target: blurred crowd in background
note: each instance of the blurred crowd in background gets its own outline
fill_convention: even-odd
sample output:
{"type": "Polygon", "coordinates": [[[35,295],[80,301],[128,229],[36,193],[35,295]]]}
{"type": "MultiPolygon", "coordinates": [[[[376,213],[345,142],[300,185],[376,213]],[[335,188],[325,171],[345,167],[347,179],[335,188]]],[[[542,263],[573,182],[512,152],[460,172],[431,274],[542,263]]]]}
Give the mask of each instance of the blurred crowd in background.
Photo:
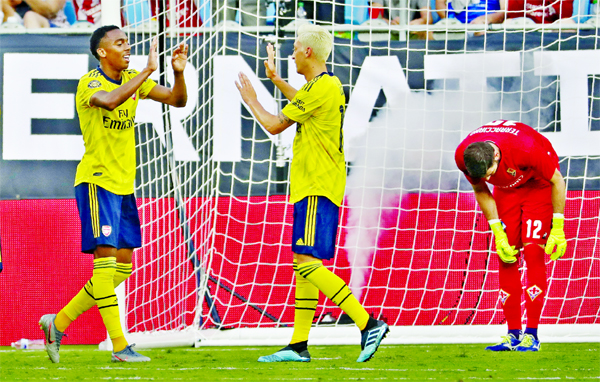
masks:
{"type": "MultiPolygon", "coordinates": [[[[453,26],[463,24],[504,24],[516,27],[531,24],[586,24],[596,27],[600,18],[597,0],[370,0],[305,0],[167,0],[177,8],[172,13],[178,20],[178,26],[183,27],[217,26],[224,23],[248,27],[257,27],[275,25],[284,26],[289,23],[304,20],[325,25],[348,24],[372,26],[421,25],[453,26]]],[[[101,24],[101,0],[0,0],[2,6],[0,14],[0,29],[5,28],[94,28],[101,24]]],[[[121,25],[137,26],[153,22],[160,10],[159,0],[121,0],[121,25]]],[[[417,28],[412,28],[421,30],[410,33],[412,38],[433,38],[433,33],[417,28]]]]}

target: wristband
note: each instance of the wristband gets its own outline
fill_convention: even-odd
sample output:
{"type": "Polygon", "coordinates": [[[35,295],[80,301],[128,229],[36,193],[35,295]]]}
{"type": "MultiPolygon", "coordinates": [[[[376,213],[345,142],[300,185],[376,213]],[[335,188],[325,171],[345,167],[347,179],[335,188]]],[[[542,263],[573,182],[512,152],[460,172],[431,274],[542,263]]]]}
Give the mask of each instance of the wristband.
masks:
{"type": "Polygon", "coordinates": [[[553,213],[553,218],[557,218],[564,219],[564,214],[562,213],[553,213]]]}

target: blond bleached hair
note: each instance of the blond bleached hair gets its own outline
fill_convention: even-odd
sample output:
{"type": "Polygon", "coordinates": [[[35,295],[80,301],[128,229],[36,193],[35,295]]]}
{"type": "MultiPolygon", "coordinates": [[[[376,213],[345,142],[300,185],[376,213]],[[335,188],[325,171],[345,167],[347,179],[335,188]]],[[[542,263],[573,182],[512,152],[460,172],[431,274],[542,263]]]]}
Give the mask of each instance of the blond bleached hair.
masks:
{"type": "Polygon", "coordinates": [[[300,26],[297,33],[297,41],[304,47],[310,47],[314,53],[316,58],[318,61],[325,62],[331,53],[333,45],[333,35],[324,28],[320,26],[308,23],[300,26]]]}

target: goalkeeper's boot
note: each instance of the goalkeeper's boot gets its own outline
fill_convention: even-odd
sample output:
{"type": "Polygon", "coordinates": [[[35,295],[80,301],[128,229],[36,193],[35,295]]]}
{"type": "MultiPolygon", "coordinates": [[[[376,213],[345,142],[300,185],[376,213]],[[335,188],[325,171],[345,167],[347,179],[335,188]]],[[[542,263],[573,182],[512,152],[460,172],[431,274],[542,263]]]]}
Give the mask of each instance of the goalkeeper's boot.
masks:
{"type": "Polygon", "coordinates": [[[287,346],[282,349],[271,355],[264,356],[258,357],[258,362],[310,362],[311,358],[307,349],[299,353],[293,350],[290,346],[287,346]]]}
{"type": "Polygon", "coordinates": [[[382,341],[386,336],[389,331],[389,326],[384,322],[378,319],[377,325],[370,329],[365,331],[362,333],[361,346],[362,350],[356,362],[366,362],[370,360],[373,356],[377,350],[382,341]]]}
{"type": "Polygon", "coordinates": [[[111,362],[148,362],[152,360],[149,357],[142,355],[133,350],[134,344],[130,344],[132,345],[127,345],[124,349],[118,352],[113,352],[111,358],[111,362]]]}
{"type": "Polygon", "coordinates": [[[497,344],[486,347],[485,350],[496,351],[513,351],[518,346],[520,342],[518,338],[517,338],[511,333],[510,332],[507,336],[503,336],[501,342],[497,344]]]}
{"type": "Polygon", "coordinates": [[[533,335],[529,334],[525,334],[522,341],[521,340],[520,344],[513,350],[521,352],[535,351],[539,351],[541,347],[540,341],[536,339],[533,335]]]}
{"type": "Polygon", "coordinates": [[[57,330],[54,324],[54,321],[56,317],[56,314],[46,314],[41,317],[39,322],[40,328],[44,331],[45,339],[45,348],[50,359],[54,363],[59,363],[60,356],[59,355],[59,350],[62,338],[65,334],[57,330]]]}

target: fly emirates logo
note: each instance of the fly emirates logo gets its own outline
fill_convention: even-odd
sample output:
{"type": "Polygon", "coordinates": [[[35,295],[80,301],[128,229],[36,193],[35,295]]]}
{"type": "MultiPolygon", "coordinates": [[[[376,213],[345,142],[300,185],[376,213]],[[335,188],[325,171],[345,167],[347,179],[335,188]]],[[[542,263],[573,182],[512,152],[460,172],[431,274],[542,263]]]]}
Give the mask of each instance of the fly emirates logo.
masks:
{"type": "Polygon", "coordinates": [[[104,128],[118,130],[125,130],[134,127],[135,123],[135,114],[129,119],[129,110],[118,110],[118,113],[120,120],[115,120],[107,116],[103,116],[103,124],[104,128]]]}

